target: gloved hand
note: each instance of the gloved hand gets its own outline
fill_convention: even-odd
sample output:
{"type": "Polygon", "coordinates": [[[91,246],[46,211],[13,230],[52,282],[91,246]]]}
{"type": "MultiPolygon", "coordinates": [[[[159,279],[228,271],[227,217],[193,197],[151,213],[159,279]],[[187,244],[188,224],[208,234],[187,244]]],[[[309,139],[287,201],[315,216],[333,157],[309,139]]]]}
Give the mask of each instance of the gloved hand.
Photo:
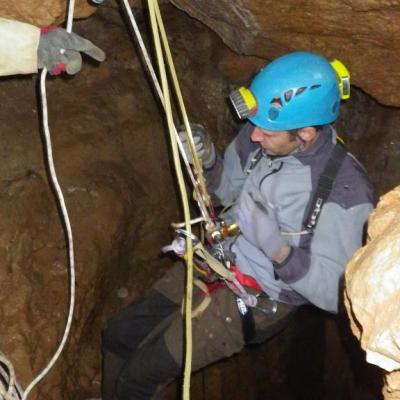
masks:
{"type": "Polygon", "coordinates": [[[237,222],[244,237],[251,243],[262,251],[263,251],[266,256],[272,260],[283,246],[287,245],[280,232],[275,211],[270,206],[262,204],[261,202],[254,200],[253,195],[244,191],[243,191],[240,197],[236,210],[236,214],[237,222]]]}
{"type": "Polygon", "coordinates": [[[96,60],[100,62],[105,60],[105,53],[91,42],[74,33],[69,33],[65,30],[61,28],[44,28],[42,31],[39,43],[38,52],[38,68],[46,67],[51,75],[57,75],[64,71],[71,75],[75,74],[81,70],[82,60],[81,51],[96,60]]]}
{"type": "MultiPolygon", "coordinates": [[[[214,145],[211,140],[209,136],[206,132],[204,127],[200,124],[191,123],[190,126],[192,131],[193,139],[196,151],[198,156],[201,160],[204,168],[208,168],[212,166],[215,162],[216,156],[216,151],[214,145]]],[[[185,127],[186,126],[182,125],[177,128],[178,133],[183,145],[186,155],[188,159],[189,163],[193,164],[192,157],[189,150],[189,146],[187,140],[185,127]]]]}

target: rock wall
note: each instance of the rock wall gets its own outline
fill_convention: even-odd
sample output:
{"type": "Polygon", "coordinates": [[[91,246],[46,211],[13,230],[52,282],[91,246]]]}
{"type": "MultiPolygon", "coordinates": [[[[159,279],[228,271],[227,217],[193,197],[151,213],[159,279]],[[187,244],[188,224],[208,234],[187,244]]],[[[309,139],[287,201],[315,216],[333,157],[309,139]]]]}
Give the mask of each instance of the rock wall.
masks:
{"type": "MultiPolygon", "coordinates": [[[[100,382],[100,333],[107,317],[143,292],[169,264],[169,260],[160,258],[157,250],[169,240],[168,223],[179,218],[176,192],[171,172],[162,117],[116,4],[109,0],[90,19],[75,23],[74,29],[105,49],[108,60],[98,67],[86,63],[81,73],[74,77],[48,78],[50,118],[56,166],[70,212],[76,241],[77,285],[76,313],[68,346],[55,367],[30,398],[75,399],[98,395],[100,382]]],[[[18,377],[24,385],[42,368],[54,350],[63,331],[68,294],[66,253],[64,236],[53,194],[48,183],[38,125],[38,109],[35,92],[35,77],[11,77],[1,79],[0,136],[0,223],[1,227],[0,244],[0,350],[6,353],[16,365],[18,377]]],[[[266,344],[200,373],[194,377],[194,400],[206,398],[215,399],[267,398],[283,400],[306,398],[377,400],[375,381],[376,371],[364,373],[368,366],[357,356],[349,356],[349,338],[340,318],[336,319],[312,309],[306,309],[297,316],[294,324],[285,333],[266,344]],[[240,388],[232,385],[233,380],[241,383],[240,388]]],[[[263,11],[272,17],[286,12],[285,3],[262,2],[271,8],[262,7],[253,15],[237,2],[187,2],[186,7],[203,7],[224,35],[236,35],[233,47],[250,56],[237,56],[203,25],[171,7],[165,8],[167,27],[191,120],[205,124],[220,150],[231,139],[237,127],[225,102],[230,90],[246,80],[269,58],[291,49],[277,40],[263,40],[258,20],[263,11]],[[255,43],[276,43],[273,53],[263,53],[255,43]],[[230,27],[230,14],[225,12],[227,5],[233,10],[235,28],[230,27]],[[255,30],[249,40],[244,35],[255,30]],[[242,40],[243,48],[234,47],[242,40]]],[[[397,109],[382,106],[359,90],[354,90],[352,99],[345,106],[337,127],[355,155],[364,162],[380,194],[392,188],[400,181],[399,155],[400,151],[400,115],[397,109]]],[[[44,25],[63,19],[62,3],[53,6],[59,11],[42,16],[43,7],[35,7],[35,18],[21,0],[17,4],[0,4],[0,14],[44,25]]],[[[315,43],[326,46],[326,54],[338,55],[329,46],[321,29],[315,43]]],[[[303,6],[311,18],[315,10],[306,2],[303,6]]],[[[94,10],[84,2],[77,4],[89,13],[94,10]]],[[[323,3],[319,10],[323,16],[329,3],[323,3]]],[[[281,33],[271,29],[271,36],[281,37],[281,33]]],[[[297,36],[296,30],[291,30],[293,43],[297,36]]],[[[389,90],[387,96],[397,95],[396,90],[389,90]]],[[[144,20],[138,11],[139,22],[144,20]]],[[[172,391],[169,398],[177,398],[172,391]]],[[[309,28],[302,22],[301,29],[309,28]]],[[[340,3],[328,6],[334,9],[340,3]]]]}
{"type": "Polygon", "coordinates": [[[329,58],[339,58],[350,68],[353,83],[364,90],[383,104],[396,106],[400,105],[400,72],[398,68],[400,60],[400,45],[398,40],[400,21],[400,1],[358,0],[347,0],[329,1],[313,0],[309,1],[283,0],[277,2],[273,0],[210,0],[204,1],[170,0],[174,4],[205,23],[219,34],[226,44],[241,54],[256,56],[263,59],[272,59],[289,51],[300,50],[309,50],[321,53],[329,58]]]}
{"type": "MultiPolygon", "coordinates": [[[[100,334],[107,318],[147,289],[172,261],[167,257],[161,257],[160,248],[171,240],[169,224],[180,219],[178,199],[168,153],[168,143],[162,112],[116,4],[110,2],[88,21],[75,22],[75,31],[94,41],[107,52],[107,61],[98,66],[85,62],[82,71],[74,77],[48,77],[47,84],[49,115],[55,165],[70,215],[75,242],[76,277],[77,287],[75,313],[71,333],[65,349],[54,368],[32,393],[29,399],[77,399],[99,394],[101,357],[100,334]]],[[[36,76],[2,78],[0,82],[2,100],[0,108],[0,228],[0,350],[13,362],[19,380],[24,387],[44,367],[56,348],[63,332],[68,304],[68,266],[64,234],[54,196],[49,183],[40,131],[40,107],[37,101],[36,76]]],[[[190,104],[190,117],[211,129],[217,142],[223,133],[232,131],[233,122],[226,122],[227,109],[224,100],[229,86],[214,64],[201,62],[217,49],[217,40],[199,23],[184,17],[179,26],[169,23],[169,29],[174,38],[174,53],[186,55],[177,61],[185,97],[190,104]],[[193,91],[193,79],[204,91],[193,91]],[[183,27],[191,32],[184,36],[178,34],[183,27]],[[208,96],[211,86],[215,90],[213,98],[208,96]]],[[[166,19],[178,21],[182,13],[170,6],[166,19]]]]}
{"type": "MultiPolygon", "coordinates": [[[[211,0],[205,1],[171,0],[172,3],[194,17],[202,21],[221,36],[224,42],[241,55],[256,56],[251,71],[256,71],[261,63],[274,58],[289,51],[300,50],[309,50],[321,53],[327,57],[341,59],[350,69],[353,83],[375,98],[383,105],[400,106],[400,73],[398,67],[400,60],[400,43],[395,38],[399,36],[400,16],[400,0],[389,1],[367,0],[342,0],[331,2],[317,0],[305,1],[283,0],[278,3],[272,0],[211,0]]],[[[65,18],[66,0],[22,0],[17,2],[3,2],[0,6],[0,16],[14,18],[41,26],[62,22],[65,18]]],[[[87,17],[97,9],[89,0],[76,0],[75,18],[87,17]]],[[[146,2],[134,0],[130,3],[136,7],[141,7],[146,2]]],[[[104,6],[108,7],[109,0],[105,0],[104,6]]]]}
{"type": "Polygon", "coordinates": [[[346,272],[346,304],[352,324],[352,330],[360,341],[362,347],[366,352],[367,361],[380,367],[387,371],[385,379],[386,383],[384,391],[385,399],[400,399],[400,271],[399,267],[400,253],[400,226],[398,222],[400,211],[400,186],[382,197],[377,207],[370,216],[368,232],[368,244],[357,252],[348,265],[346,272]]]}
{"type": "MultiPolygon", "coordinates": [[[[64,21],[67,10],[67,2],[64,0],[26,0],[28,1],[5,2],[1,2],[0,7],[0,16],[6,18],[14,19],[41,27],[45,27],[55,24],[59,24],[64,21]]],[[[96,6],[91,1],[83,0],[76,0],[74,14],[75,18],[84,18],[89,16],[96,11],[96,6]]]]}

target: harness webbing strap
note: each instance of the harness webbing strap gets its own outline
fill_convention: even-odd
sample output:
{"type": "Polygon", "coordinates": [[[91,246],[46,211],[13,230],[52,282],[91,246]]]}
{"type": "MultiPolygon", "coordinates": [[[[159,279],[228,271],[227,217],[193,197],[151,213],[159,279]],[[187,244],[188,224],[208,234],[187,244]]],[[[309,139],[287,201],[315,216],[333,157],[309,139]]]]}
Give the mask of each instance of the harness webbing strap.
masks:
{"type": "Polygon", "coordinates": [[[338,141],[332,151],[330,157],[325,166],[323,171],[320,176],[317,187],[309,208],[309,212],[305,220],[305,226],[307,231],[312,232],[316,225],[323,205],[328,198],[330,194],[338,172],[347,153],[346,149],[338,141]]]}
{"type": "Polygon", "coordinates": [[[236,300],[240,317],[242,324],[242,329],[243,337],[245,344],[249,344],[255,338],[256,334],[256,329],[254,317],[252,308],[248,307],[239,296],[236,300]]]}
{"type": "Polygon", "coordinates": [[[260,292],[264,291],[263,290],[259,284],[256,280],[256,279],[249,275],[245,274],[242,273],[239,268],[238,269],[235,265],[231,265],[231,269],[235,274],[236,278],[239,283],[245,287],[249,287],[254,289],[260,292]]]}
{"type": "Polygon", "coordinates": [[[210,268],[214,271],[221,277],[229,281],[233,281],[235,279],[235,275],[233,271],[228,270],[225,266],[206,250],[202,243],[198,242],[193,248],[195,254],[206,262],[210,268]]]}

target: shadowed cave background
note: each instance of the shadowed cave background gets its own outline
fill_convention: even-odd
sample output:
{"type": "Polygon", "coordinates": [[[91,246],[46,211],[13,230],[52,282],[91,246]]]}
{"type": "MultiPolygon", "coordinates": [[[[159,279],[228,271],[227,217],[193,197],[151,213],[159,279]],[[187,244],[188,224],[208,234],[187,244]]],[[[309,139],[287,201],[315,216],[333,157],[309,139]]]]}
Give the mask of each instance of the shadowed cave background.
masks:
{"type": "MultiPolygon", "coordinates": [[[[64,353],[51,372],[32,394],[31,399],[81,399],[100,394],[100,332],[108,317],[143,293],[171,264],[170,259],[161,256],[159,249],[170,241],[169,223],[180,219],[178,200],[168,154],[168,143],[161,112],[117,4],[109,0],[89,18],[75,23],[74,30],[90,39],[106,51],[108,58],[100,67],[87,63],[76,77],[48,78],[49,112],[56,168],[69,210],[75,241],[77,277],[77,300],[72,331],[64,353]]],[[[53,194],[48,183],[39,126],[36,76],[1,78],[0,182],[0,350],[12,360],[19,380],[25,386],[44,365],[52,354],[63,332],[68,304],[68,273],[64,235],[53,194]]],[[[365,362],[365,356],[350,331],[345,313],[333,316],[306,306],[284,332],[263,345],[249,348],[241,354],[194,374],[192,382],[192,398],[196,400],[243,399],[327,399],[376,400],[381,398],[381,376],[379,370],[365,362]]],[[[232,88],[245,83],[267,59],[260,56],[257,45],[248,53],[238,45],[229,47],[209,27],[165,1],[162,10],[190,119],[205,125],[220,151],[234,136],[239,126],[225,101],[232,88]]],[[[380,87],[371,97],[370,82],[366,86],[362,71],[357,71],[351,99],[343,107],[342,115],[336,126],[348,147],[366,167],[380,196],[399,183],[400,115],[390,84],[385,86],[386,98],[380,87]]],[[[273,56],[298,48],[322,51],[321,46],[299,41],[298,34],[292,30],[293,45],[278,44],[272,32],[270,42],[273,56]]],[[[142,29],[149,34],[147,20],[140,8],[134,8],[142,29]]],[[[171,400],[177,397],[179,385],[173,384],[166,391],[166,397],[171,400]]],[[[339,50],[333,51],[327,44],[326,55],[342,58],[339,50]]],[[[319,41],[321,32],[314,31],[315,41],[319,41]]],[[[382,71],[393,66],[382,62],[382,71]]],[[[349,58],[350,64],[357,66],[357,60],[349,58]]],[[[290,30],[281,34],[290,39],[290,30]]],[[[221,29],[230,25],[225,20],[221,29]]]]}

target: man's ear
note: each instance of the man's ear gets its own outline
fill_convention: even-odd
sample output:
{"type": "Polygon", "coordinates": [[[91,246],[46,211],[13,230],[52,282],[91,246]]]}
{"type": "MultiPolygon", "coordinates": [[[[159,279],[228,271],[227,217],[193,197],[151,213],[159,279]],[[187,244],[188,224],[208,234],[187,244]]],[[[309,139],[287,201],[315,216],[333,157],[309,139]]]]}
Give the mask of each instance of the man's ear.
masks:
{"type": "Polygon", "coordinates": [[[310,142],[314,140],[316,138],[317,134],[317,129],[314,127],[305,127],[298,130],[298,135],[302,141],[306,142],[310,142]]]}

